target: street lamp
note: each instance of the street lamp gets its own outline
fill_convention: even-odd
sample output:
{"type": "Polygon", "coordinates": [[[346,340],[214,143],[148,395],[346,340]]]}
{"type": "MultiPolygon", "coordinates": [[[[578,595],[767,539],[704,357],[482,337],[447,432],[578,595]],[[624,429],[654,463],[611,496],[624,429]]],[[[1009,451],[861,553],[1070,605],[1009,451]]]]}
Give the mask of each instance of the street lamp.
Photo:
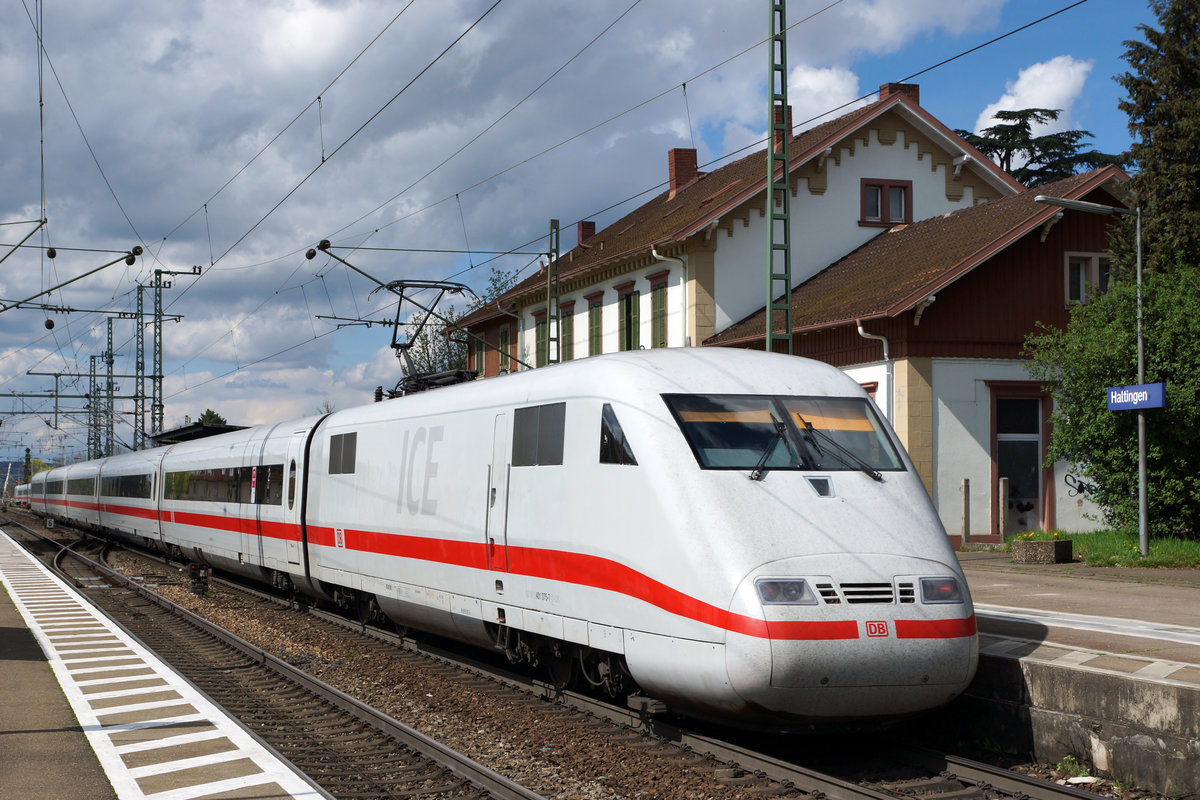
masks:
{"type": "MultiPolygon", "coordinates": [[[[1141,216],[1140,205],[1133,210],[1092,202],[1039,195],[1034,198],[1036,202],[1089,213],[1104,215],[1125,215],[1135,217],[1136,244],[1137,350],[1137,384],[1145,384],[1142,299],[1142,267],[1141,216]]],[[[1148,553],[1145,409],[1137,408],[1138,447],[1138,504],[1139,549],[1144,559],[1148,553]]]]}

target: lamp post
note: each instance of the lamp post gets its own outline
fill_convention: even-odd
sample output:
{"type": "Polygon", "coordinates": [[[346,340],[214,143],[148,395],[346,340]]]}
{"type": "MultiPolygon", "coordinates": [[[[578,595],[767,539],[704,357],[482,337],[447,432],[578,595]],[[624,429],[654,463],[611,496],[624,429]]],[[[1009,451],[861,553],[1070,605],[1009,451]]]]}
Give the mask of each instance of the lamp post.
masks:
{"type": "MultiPolygon", "coordinates": [[[[1068,209],[1107,216],[1115,214],[1135,217],[1136,255],[1137,383],[1145,384],[1142,297],[1142,253],[1140,204],[1134,210],[1092,202],[1039,195],[1034,198],[1035,202],[1062,207],[1068,209]]],[[[1145,409],[1137,408],[1138,449],[1138,505],[1139,550],[1143,558],[1147,557],[1148,550],[1145,409]]]]}

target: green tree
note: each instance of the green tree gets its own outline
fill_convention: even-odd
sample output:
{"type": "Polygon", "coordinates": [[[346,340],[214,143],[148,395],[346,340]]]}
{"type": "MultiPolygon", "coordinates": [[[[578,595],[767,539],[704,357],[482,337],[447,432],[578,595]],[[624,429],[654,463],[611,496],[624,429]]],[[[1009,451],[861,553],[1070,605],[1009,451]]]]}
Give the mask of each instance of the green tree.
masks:
{"type": "Polygon", "coordinates": [[[1150,7],[1158,16],[1159,30],[1147,25],[1138,26],[1146,41],[1126,41],[1125,58],[1132,70],[1116,77],[1129,96],[1118,105],[1129,117],[1129,127],[1135,141],[1129,152],[1138,169],[1131,182],[1143,212],[1143,235],[1146,265],[1150,269],[1171,268],[1175,263],[1200,264],[1200,6],[1193,0],[1151,0],[1150,7]]]}
{"type": "MultiPolygon", "coordinates": [[[[47,470],[51,469],[51,465],[38,458],[34,457],[30,459],[30,474],[26,476],[22,474],[23,482],[28,482],[35,475],[47,470]]],[[[25,469],[22,464],[22,471],[25,469]]]]}
{"type": "MultiPolygon", "coordinates": [[[[1138,515],[1138,469],[1136,412],[1108,411],[1105,388],[1136,383],[1136,283],[1124,279],[1086,305],[1074,307],[1067,330],[1050,330],[1027,337],[1026,352],[1032,357],[1029,373],[1050,386],[1055,402],[1048,461],[1064,460],[1093,487],[1092,498],[1105,509],[1106,523],[1123,529],[1136,531],[1138,515]]],[[[1200,532],[1200,475],[1195,456],[1200,438],[1200,270],[1183,262],[1171,270],[1148,275],[1143,287],[1146,381],[1166,383],[1166,408],[1147,411],[1147,476],[1150,532],[1155,535],[1172,534],[1196,537],[1200,532]]]]}
{"type": "Polygon", "coordinates": [[[211,409],[206,409],[197,420],[198,424],[212,424],[223,425],[227,424],[227,420],[223,417],[211,409]]]}
{"type": "MultiPolygon", "coordinates": [[[[431,317],[428,322],[420,331],[416,330],[419,319],[424,317],[424,312],[417,312],[416,319],[409,323],[411,348],[407,352],[416,374],[425,374],[466,368],[468,352],[465,336],[457,336],[453,327],[440,320],[431,317]]],[[[465,312],[458,310],[453,304],[437,310],[438,315],[453,324],[465,316],[465,312]]],[[[402,357],[401,364],[405,374],[411,373],[402,357]]]]}
{"type": "Polygon", "coordinates": [[[487,285],[483,293],[469,305],[468,312],[476,310],[492,303],[515,285],[517,281],[517,271],[503,270],[493,265],[490,270],[487,285]]]}
{"type": "MultiPolygon", "coordinates": [[[[1132,70],[1116,79],[1129,93],[1119,106],[1128,116],[1136,141],[1130,152],[1138,168],[1131,181],[1143,220],[1145,381],[1165,383],[1166,407],[1147,412],[1147,460],[1150,533],[1200,536],[1200,475],[1194,454],[1200,449],[1200,9],[1193,0],[1150,0],[1161,27],[1138,26],[1147,41],[1127,41],[1125,57],[1132,70]]],[[[1111,523],[1127,529],[1135,528],[1137,515],[1137,441],[1135,412],[1107,412],[1104,388],[1136,382],[1136,293],[1133,228],[1131,219],[1113,239],[1114,262],[1109,291],[1084,306],[1074,307],[1066,331],[1047,331],[1026,340],[1031,374],[1049,383],[1055,399],[1054,426],[1048,457],[1069,461],[1095,486],[1094,495],[1111,523]]]]}
{"type": "Polygon", "coordinates": [[[1001,122],[982,130],[980,134],[958,129],[956,133],[981,152],[994,160],[1000,167],[1026,186],[1035,187],[1069,177],[1081,171],[1111,164],[1122,164],[1122,157],[1103,153],[1095,150],[1083,151],[1083,141],[1092,137],[1090,132],[1083,130],[1071,130],[1033,136],[1032,125],[1056,121],[1062,109],[1030,108],[1021,110],[999,110],[992,115],[1001,122]]]}

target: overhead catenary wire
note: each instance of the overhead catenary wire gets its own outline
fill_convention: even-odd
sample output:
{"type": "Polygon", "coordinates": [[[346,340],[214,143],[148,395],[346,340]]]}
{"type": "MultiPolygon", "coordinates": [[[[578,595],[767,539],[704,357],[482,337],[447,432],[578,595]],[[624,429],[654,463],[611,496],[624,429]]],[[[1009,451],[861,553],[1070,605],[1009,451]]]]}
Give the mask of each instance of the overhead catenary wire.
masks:
{"type": "MultiPolygon", "coordinates": [[[[410,1],[399,11],[317,95],[317,96],[302,109],[252,157],[229,177],[223,184],[198,207],[162,237],[164,241],[180,229],[206,206],[214,200],[263,155],[320,100],[322,96],[330,91],[341,79],[379,40],[404,14],[413,4],[415,0],[410,1]]],[[[322,161],[324,161],[324,143],[322,137],[322,161]]]]}
{"type": "Polygon", "coordinates": [[[435,57],[373,114],[335,148],[291,189],[240,237],[223,252],[213,263],[219,262],[249,236],[313,176],[323,166],[352,141],[414,84],[434,66],[468,34],[484,20],[504,0],[496,0],[484,13],[475,20],[435,57]]]}
{"type": "MultiPolygon", "coordinates": [[[[1031,26],[1047,19],[1072,8],[1076,6],[1080,5],[1087,0],[1079,0],[1079,2],[1074,3],[1062,9],[1051,14],[1045,16],[1040,19],[1009,32],[1001,36],[995,38],[978,46],[957,55],[949,59],[947,59],[937,64],[920,71],[920,72],[915,73],[907,78],[902,80],[910,80],[911,78],[916,77],[938,67],[939,66],[943,66],[948,63],[954,60],[977,50],[990,44],[998,41],[1004,38],[1031,26]]],[[[619,206],[645,194],[664,185],[664,184],[660,183],[655,187],[646,190],[616,203],[608,207],[605,211],[619,206]]],[[[846,107],[846,105],[851,105],[855,102],[861,101],[861,100],[871,96],[872,92],[868,94],[863,96],[857,100],[851,102],[845,105],[839,107],[835,109],[831,109],[828,113],[832,113],[836,111],[846,107]]],[[[726,154],[723,156],[708,163],[716,163],[721,160],[728,158],[740,151],[736,151],[731,154],[726,154]]],[[[460,190],[460,192],[469,190],[470,188],[474,188],[480,184],[476,183],[466,189],[460,190]]],[[[482,253],[486,251],[469,250],[465,252],[472,253],[482,253]]],[[[490,251],[496,253],[500,253],[504,254],[516,251],[490,251]]],[[[686,101],[686,85],[682,83],[683,91],[684,89],[685,103],[686,101]]],[[[289,348],[279,352],[282,353],[287,352],[295,348],[289,348]]],[[[752,145],[742,150],[761,144],[761,139],[756,145],[752,145]]],[[[222,258],[228,254],[229,250],[222,254],[222,258]]],[[[562,143],[564,144],[571,140],[566,140],[562,143]]],[[[443,252],[441,251],[428,251],[431,252],[443,252]]],[[[496,178],[500,174],[504,173],[497,173],[496,178]]],[[[728,58],[725,62],[721,63],[728,63],[728,58]]],[[[417,248],[413,248],[410,250],[417,250],[417,248]]],[[[347,142],[343,142],[344,146],[349,140],[347,142]]],[[[707,73],[699,73],[702,75],[707,73]]],[[[689,121],[690,119],[690,111],[689,113],[689,121]]],[[[577,136],[571,138],[579,138],[577,136]]],[[[837,5],[835,3],[830,5],[837,5]]],[[[688,80],[695,80],[693,78],[688,80]]],[[[262,363],[260,362],[253,362],[256,363],[262,363]]],[[[518,164],[513,166],[519,166],[518,164]]],[[[538,241],[537,239],[532,241],[538,241]]],[[[520,247],[528,246],[524,245],[520,247]]],[[[231,251],[234,248],[230,248],[231,251]]],[[[455,273],[460,275],[461,273],[455,273]]],[[[255,312],[251,312],[252,315],[255,312]]],[[[323,336],[328,334],[322,334],[323,336]]],[[[249,364],[245,365],[249,367],[249,364]]],[[[597,212],[600,213],[605,213],[603,212],[597,212]]],[[[380,248],[383,249],[388,249],[386,248],[380,248]]],[[[656,99],[655,97],[651,99],[656,99]]],[[[802,122],[801,124],[806,124],[802,122]]],[[[521,163],[526,163],[525,161],[521,163]]],[[[414,213],[419,213],[418,211],[414,213]]],[[[258,307],[261,308],[261,305],[258,307]]],[[[465,222],[464,227],[465,229],[465,222]]],[[[210,258],[211,260],[211,253],[210,258]]],[[[795,26],[790,26],[793,27],[795,26]]],[[[632,110],[634,109],[629,109],[632,110]]],[[[507,171],[509,170],[504,170],[507,171]]],[[[592,215],[587,215],[590,216],[592,215]]],[[[174,396],[176,395],[171,395],[174,396]]]]}

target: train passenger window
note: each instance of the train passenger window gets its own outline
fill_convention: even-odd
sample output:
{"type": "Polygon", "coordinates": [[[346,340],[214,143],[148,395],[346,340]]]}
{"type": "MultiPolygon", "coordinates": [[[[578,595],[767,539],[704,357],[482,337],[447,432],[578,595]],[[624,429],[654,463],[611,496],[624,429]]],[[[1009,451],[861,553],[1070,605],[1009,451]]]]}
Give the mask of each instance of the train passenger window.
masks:
{"type": "Polygon", "coordinates": [[[297,484],[297,467],[296,462],[293,458],[290,463],[289,469],[288,488],[288,509],[291,510],[294,506],[296,486],[297,484]]]}
{"type": "Polygon", "coordinates": [[[72,495],[77,495],[94,496],[95,492],[95,478],[79,478],[67,480],[67,494],[72,495]]]}
{"type": "Polygon", "coordinates": [[[356,444],[357,432],[331,436],[329,450],[329,474],[355,474],[356,450],[356,444]]]}
{"type": "Polygon", "coordinates": [[[266,465],[258,467],[258,482],[256,496],[257,503],[261,505],[282,505],[282,490],[283,468],[282,464],[266,465]]]}
{"type": "Polygon", "coordinates": [[[151,495],[151,475],[121,475],[117,476],[104,476],[101,480],[101,495],[107,497],[149,499],[151,495]]]}
{"type": "Polygon", "coordinates": [[[635,457],[612,407],[610,403],[605,403],[602,410],[600,446],[600,463],[634,465],[638,465],[635,457]]]}
{"type": "Polygon", "coordinates": [[[565,424],[565,402],[516,409],[514,415],[512,466],[533,466],[562,465],[563,459],[565,424]]]}

